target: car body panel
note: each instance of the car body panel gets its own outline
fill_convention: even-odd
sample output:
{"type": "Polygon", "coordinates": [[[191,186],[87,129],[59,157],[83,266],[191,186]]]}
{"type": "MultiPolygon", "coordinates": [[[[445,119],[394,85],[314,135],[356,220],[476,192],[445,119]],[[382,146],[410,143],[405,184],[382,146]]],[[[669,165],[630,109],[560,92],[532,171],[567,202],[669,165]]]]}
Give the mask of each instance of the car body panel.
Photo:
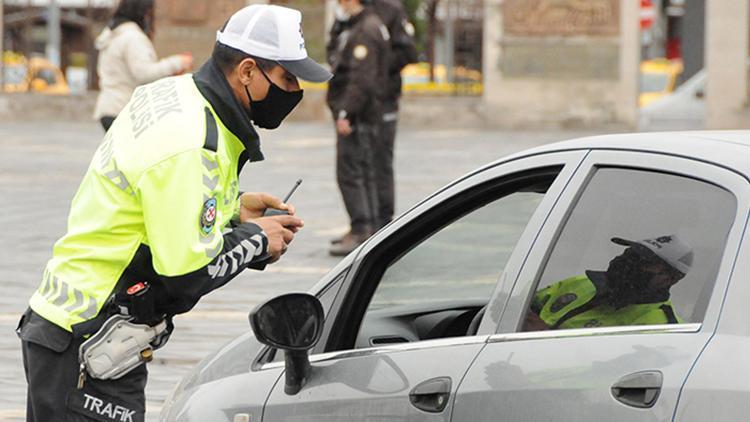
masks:
{"type": "Polygon", "coordinates": [[[447,377],[452,380],[451,397],[455,393],[458,383],[473,359],[484,345],[487,336],[459,338],[460,343],[448,345],[441,341],[424,342],[419,348],[398,347],[382,348],[375,350],[358,349],[340,358],[334,357],[322,360],[313,360],[313,370],[308,382],[299,394],[291,396],[284,393],[282,383],[277,384],[270,396],[264,412],[263,421],[270,422],[296,420],[328,422],[347,422],[380,420],[439,421],[449,422],[451,412],[450,399],[445,410],[434,414],[420,411],[410,403],[409,393],[416,385],[437,377],[447,377]]]}
{"type": "MultiPolygon", "coordinates": [[[[722,306],[721,313],[716,325],[716,332],[694,366],[684,386],[674,420],[686,422],[713,421],[732,421],[746,419],[750,405],[750,384],[748,378],[750,367],[750,326],[747,322],[748,309],[747,304],[750,297],[750,284],[746,281],[750,272],[750,260],[742,258],[750,255],[750,235],[745,218],[741,248],[737,251],[729,285],[725,295],[720,298],[722,306]]],[[[747,198],[741,198],[745,205],[749,202],[747,198]]],[[[738,132],[735,136],[742,137],[738,132]]]]}

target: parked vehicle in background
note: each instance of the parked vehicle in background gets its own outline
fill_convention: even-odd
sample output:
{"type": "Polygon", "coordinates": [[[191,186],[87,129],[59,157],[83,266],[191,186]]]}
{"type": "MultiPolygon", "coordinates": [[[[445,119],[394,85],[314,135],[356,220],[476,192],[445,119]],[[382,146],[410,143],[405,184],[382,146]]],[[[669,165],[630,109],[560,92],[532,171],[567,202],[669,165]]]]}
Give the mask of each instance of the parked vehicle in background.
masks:
{"type": "Polygon", "coordinates": [[[640,82],[639,107],[643,107],[674,91],[676,86],[677,80],[683,69],[683,64],[679,61],[673,61],[661,58],[644,61],[640,63],[640,82]]]}
{"type": "Polygon", "coordinates": [[[34,56],[28,59],[22,55],[10,52],[6,52],[4,56],[4,84],[2,91],[8,93],[34,92],[38,93],[54,95],[67,95],[71,93],[64,76],[60,69],[45,58],[34,56]]]}
{"type": "Polygon", "coordinates": [[[750,131],[735,132],[653,133],[601,136],[548,145],[503,158],[457,180],[410,209],[345,258],[307,294],[282,295],[257,308],[250,316],[255,335],[250,331],[203,360],[175,389],[163,406],[162,421],[214,421],[427,421],[456,422],[525,421],[692,422],[745,420],[750,410],[749,360],[750,330],[746,315],[750,292],[750,259],[750,233],[745,229],[750,211],[750,131]]]}
{"type": "Polygon", "coordinates": [[[671,94],[664,96],[641,108],[639,116],[639,130],[647,131],[668,130],[695,130],[704,128],[706,111],[705,99],[706,79],[706,70],[702,69],[681,85],[671,94]]]}

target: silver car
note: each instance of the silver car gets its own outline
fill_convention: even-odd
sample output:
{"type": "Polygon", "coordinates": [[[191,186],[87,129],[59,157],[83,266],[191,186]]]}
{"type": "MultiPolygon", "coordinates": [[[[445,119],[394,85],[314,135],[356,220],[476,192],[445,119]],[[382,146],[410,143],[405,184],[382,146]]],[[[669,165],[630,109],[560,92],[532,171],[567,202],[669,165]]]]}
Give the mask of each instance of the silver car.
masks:
{"type": "Polygon", "coordinates": [[[161,419],[167,421],[518,421],[745,421],[750,410],[750,325],[746,311],[750,296],[750,259],[750,233],[745,232],[750,210],[750,132],[698,132],[599,136],[549,145],[504,158],[457,180],[412,208],[347,257],[309,292],[278,296],[251,312],[251,330],[206,359],[178,385],[165,403],[161,419]]]}

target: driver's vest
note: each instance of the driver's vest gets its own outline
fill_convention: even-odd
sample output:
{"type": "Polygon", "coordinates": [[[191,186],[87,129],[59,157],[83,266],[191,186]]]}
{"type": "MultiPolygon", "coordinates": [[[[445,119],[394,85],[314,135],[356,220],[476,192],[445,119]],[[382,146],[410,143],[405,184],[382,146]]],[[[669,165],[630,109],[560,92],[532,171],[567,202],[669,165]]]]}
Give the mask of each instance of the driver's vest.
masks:
{"type": "Polygon", "coordinates": [[[596,294],[596,287],[586,275],[580,275],[563,280],[537,292],[532,301],[532,308],[546,324],[553,328],[560,329],[663,324],[684,322],[675,313],[670,299],[662,302],[633,304],[617,308],[602,303],[592,307],[589,303],[596,294]]]}
{"type": "Polygon", "coordinates": [[[183,275],[207,266],[221,251],[223,244],[222,230],[238,211],[238,158],[244,147],[240,140],[224,126],[209,103],[200,93],[190,75],[162,79],[138,88],[99,146],[72,202],[66,234],[55,244],[52,258],[47,264],[41,284],[30,300],[30,307],[43,318],[69,331],[74,324],[95,318],[117,286],[118,282],[139,248],[148,247],[152,255],[153,269],[160,275],[169,277],[183,275]]]}

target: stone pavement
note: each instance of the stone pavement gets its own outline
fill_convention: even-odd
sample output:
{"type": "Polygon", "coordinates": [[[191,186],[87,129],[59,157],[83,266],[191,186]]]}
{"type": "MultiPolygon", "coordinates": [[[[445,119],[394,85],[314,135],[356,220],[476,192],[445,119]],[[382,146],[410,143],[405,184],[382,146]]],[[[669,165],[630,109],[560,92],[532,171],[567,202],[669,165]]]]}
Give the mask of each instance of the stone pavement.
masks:
{"type": "MultiPolygon", "coordinates": [[[[156,353],[155,361],[149,365],[150,375],[147,390],[148,421],[156,421],[163,399],[186,371],[211,351],[249,329],[246,313],[263,300],[289,290],[305,290],[338,261],[327,254],[328,240],[347,230],[347,220],[335,182],[333,129],[330,125],[318,123],[288,123],[278,131],[261,133],[267,161],[246,166],[239,185],[242,190],[268,191],[282,197],[300,176],[304,181],[292,200],[306,225],[281,261],[262,272],[246,271],[225,287],[205,297],[193,311],[175,319],[176,330],[168,345],[156,353]]],[[[0,302],[0,421],[21,421],[25,415],[25,382],[20,353],[20,344],[13,331],[30,295],[37,288],[43,267],[51,255],[53,242],[64,233],[69,205],[90,159],[102,136],[99,126],[93,123],[12,122],[0,124],[0,197],[4,202],[0,235],[0,285],[3,289],[0,302]]],[[[513,152],[549,142],[579,136],[572,133],[501,132],[473,130],[421,130],[401,128],[396,149],[397,209],[403,211],[435,190],[472,169],[513,152]]]]}

